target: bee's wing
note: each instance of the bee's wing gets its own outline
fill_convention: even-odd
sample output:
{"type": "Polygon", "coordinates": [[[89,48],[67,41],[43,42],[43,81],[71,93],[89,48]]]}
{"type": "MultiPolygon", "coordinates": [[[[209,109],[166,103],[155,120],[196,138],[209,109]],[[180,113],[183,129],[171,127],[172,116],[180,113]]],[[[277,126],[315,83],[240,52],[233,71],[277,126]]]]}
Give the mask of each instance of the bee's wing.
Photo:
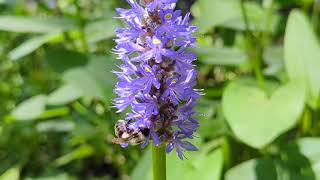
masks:
{"type": "Polygon", "coordinates": [[[128,142],[133,138],[130,136],[127,138],[114,138],[112,139],[112,143],[117,144],[129,143],[128,142]]]}

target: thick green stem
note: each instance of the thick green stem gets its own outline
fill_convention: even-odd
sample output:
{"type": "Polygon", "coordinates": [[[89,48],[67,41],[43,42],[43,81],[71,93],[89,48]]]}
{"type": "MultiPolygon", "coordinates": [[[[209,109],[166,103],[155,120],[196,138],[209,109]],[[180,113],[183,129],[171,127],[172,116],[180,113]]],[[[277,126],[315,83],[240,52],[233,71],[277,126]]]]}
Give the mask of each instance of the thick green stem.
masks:
{"type": "Polygon", "coordinates": [[[312,23],[315,31],[317,32],[319,29],[319,20],[320,6],[318,2],[316,1],[315,1],[313,6],[312,19],[312,23]]]}
{"type": "Polygon", "coordinates": [[[252,68],[255,74],[257,80],[259,84],[260,88],[264,88],[264,78],[263,73],[261,67],[263,59],[262,57],[263,51],[263,50],[258,42],[255,37],[250,28],[249,19],[247,15],[245,5],[244,0],[241,0],[241,11],[243,18],[243,19],[245,26],[246,30],[245,28],[246,35],[248,39],[247,46],[247,51],[248,57],[251,62],[252,68]]]}
{"type": "Polygon", "coordinates": [[[157,146],[153,145],[152,147],[152,151],[153,167],[153,179],[156,180],[166,180],[166,154],[164,145],[161,145],[157,146]]]}
{"type": "Polygon", "coordinates": [[[262,62],[262,49],[254,48],[250,48],[251,53],[250,58],[252,60],[252,64],[256,78],[259,84],[260,88],[264,88],[264,76],[261,68],[262,62]]]}
{"type": "Polygon", "coordinates": [[[306,107],[303,114],[301,124],[301,136],[303,136],[308,135],[308,134],[312,128],[312,114],[311,110],[307,107],[306,107]]]}
{"type": "Polygon", "coordinates": [[[228,137],[224,137],[222,141],[223,141],[221,146],[222,148],[224,159],[224,165],[226,169],[230,169],[228,168],[232,167],[232,150],[231,145],[229,141],[228,137]]]}
{"type": "Polygon", "coordinates": [[[79,3],[80,3],[79,0],[76,0],[75,3],[76,8],[77,16],[79,19],[78,24],[80,32],[80,39],[82,47],[82,50],[85,52],[87,52],[89,48],[88,43],[86,38],[85,29],[86,21],[81,12],[82,12],[82,9],[79,3]]]}
{"type": "Polygon", "coordinates": [[[273,11],[274,4],[273,0],[265,0],[268,1],[265,6],[266,10],[266,15],[264,27],[264,30],[262,31],[261,44],[263,50],[268,46],[269,42],[269,36],[271,31],[271,27],[273,11]]]}

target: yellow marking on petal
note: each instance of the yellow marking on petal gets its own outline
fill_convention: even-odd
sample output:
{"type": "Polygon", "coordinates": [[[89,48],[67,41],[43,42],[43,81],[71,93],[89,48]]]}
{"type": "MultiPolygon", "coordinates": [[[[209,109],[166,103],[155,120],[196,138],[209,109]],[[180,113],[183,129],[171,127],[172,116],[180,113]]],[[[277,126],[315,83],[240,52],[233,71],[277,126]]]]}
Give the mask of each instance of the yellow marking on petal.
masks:
{"type": "Polygon", "coordinates": [[[170,19],[171,19],[173,15],[170,13],[169,13],[165,15],[165,19],[169,20],[170,19]]]}
{"type": "Polygon", "coordinates": [[[156,45],[161,43],[162,42],[158,39],[153,39],[153,44],[155,44],[156,45]]]}
{"type": "Polygon", "coordinates": [[[145,71],[149,73],[153,71],[148,67],[145,67],[145,71]]]}
{"type": "Polygon", "coordinates": [[[173,79],[175,80],[172,80],[172,84],[173,84],[177,83],[177,79],[173,79]]]}
{"type": "Polygon", "coordinates": [[[134,0],[128,0],[131,2],[129,3],[134,3],[134,0]]]}

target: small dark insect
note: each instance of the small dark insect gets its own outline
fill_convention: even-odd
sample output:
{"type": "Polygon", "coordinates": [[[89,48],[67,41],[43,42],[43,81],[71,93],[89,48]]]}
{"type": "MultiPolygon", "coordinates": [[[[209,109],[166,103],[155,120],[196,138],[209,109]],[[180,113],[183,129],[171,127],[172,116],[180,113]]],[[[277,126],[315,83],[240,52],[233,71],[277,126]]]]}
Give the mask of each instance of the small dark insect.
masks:
{"type": "Polygon", "coordinates": [[[131,145],[136,145],[140,144],[145,141],[145,140],[149,135],[150,131],[149,128],[143,127],[142,127],[135,129],[129,127],[130,121],[120,120],[115,124],[114,130],[115,129],[116,138],[115,138],[111,141],[116,144],[123,144],[127,143],[131,145]]]}

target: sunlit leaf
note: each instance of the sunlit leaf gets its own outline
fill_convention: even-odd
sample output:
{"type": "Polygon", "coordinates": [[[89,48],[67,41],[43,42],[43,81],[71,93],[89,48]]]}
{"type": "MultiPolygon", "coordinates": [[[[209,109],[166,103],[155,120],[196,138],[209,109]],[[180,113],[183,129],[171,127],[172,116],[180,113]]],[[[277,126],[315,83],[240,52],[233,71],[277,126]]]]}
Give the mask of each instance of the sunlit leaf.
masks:
{"type": "Polygon", "coordinates": [[[109,18],[110,19],[105,19],[97,21],[92,22],[87,25],[85,29],[86,35],[87,38],[90,43],[94,43],[98,42],[102,40],[108,39],[114,36],[115,36],[115,29],[120,26],[120,24],[117,20],[109,18]]]}
{"type": "Polygon", "coordinates": [[[312,168],[316,177],[316,179],[320,179],[320,138],[313,137],[315,138],[310,137],[308,138],[302,138],[297,140],[297,144],[301,153],[306,157],[307,157],[310,162],[312,166],[312,168]]]}
{"type": "Polygon", "coordinates": [[[51,121],[47,121],[38,123],[36,127],[39,132],[51,132],[49,131],[58,132],[67,132],[73,130],[75,126],[74,122],[65,120],[49,120],[51,121]]]}
{"type": "Polygon", "coordinates": [[[9,52],[9,58],[13,60],[16,60],[29,54],[36,50],[44,44],[57,36],[60,33],[51,33],[53,34],[48,34],[35,37],[28,40],[19,45],[18,47],[9,52]]]}
{"type": "MultiPolygon", "coordinates": [[[[207,180],[220,180],[221,173],[223,165],[223,161],[222,152],[220,149],[218,149],[214,151],[209,153],[204,156],[199,157],[195,154],[194,154],[186,160],[182,161],[179,159],[175,153],[171,153],[168,157],[167,159],[167,163],[168,179],[177,179],[192,180],[196,179],[207,180]]],[[[200,154],[202,153],[198,152],[196,153],[200,154]]]]}
{"type": "Polygon", "coordinates": [[[16,166],[14,167],[13,167],[4,172],[0,177],[0,180],[19,180],[20,178],[20,168],[16,166]]]}
{"type": "Polygon", "coordinates": [[[32,33],[43,33],[52,32],[63,31],[67,30],[74,29],[76,26],[75,22],[69,19],[57,18],[42,18],[32,17],[12,16],[0,16],[0,30],[7,31],[17,32],[32,33]]]}
{"type": "Polygon", "coordinates": [[[46,96],[42,95],[37,95],[25,101],[20,104],[13,110],[12,114],[15,119],[20,120],[32,120],[38,117],[45,111],[46,99],[47,99],[46,96]]]}
{"type": "Polygon", "coordinates": [[[93,97],[106,100],[111,103],[111,98],[113,95],[113,90],[116,78],[111,72],[111,71],[116,69],[116,65],[114,60],[106,56],[101,56],[91,55],[90,60],[87,66],[79,68],[76,68],[66,71],[63,76],[65,83],[69,84],[76,88],[80,90],[85,94],[82,95],[89,97],[93,97]]]}
{"type": "Polygon", "coordinates": [[[270,157],[266,157],[259,159],[253,159],[242,163],[234,167],[227,171],[225,178],[227,180],[239,179],[240,180],[268,180],[272,179],[287,180],[316,180],[315,175],[312,169],[312,166],[304,155],[300,153],[299,147],[292,144],[282,146],[278,154],[274,154],[270,157]]]}
{"type": "Polygon", "coordinates": [[[85,158],[93,154],[94,153],[94,149],[89,145],[83,145],[75,149],[69,153],[60,157],[54,161],[54,164],[57,166],[62,166],[67,164],[74,160],[81,159],[85,158]]]}
{"type": "MultiPolygon", "coordinates": [[[[210,28],[218,26],[223,27],[230,28],[238,30],[242,30],[246,29],[246,28],[241,10],[240,0],[226,0],[222,1],[218,0],[199,0],[193,5],[192,10],[195,19],[194,23],[199,26],[200,32],[207,32],[210,28]]],[[[271,21],[271,26],[266,27],[266,11],[261,8],[257,3],[249,2],[245,3],[246,12],[248,17],[250,29],[260,31],[262,30],[273,31],[274,28],[277,21],[277,17],[276,14],[272,14],[271,21]]]]}
{"type": "Polygon", "coordinates": [[[285,37],[284,50],[285,57],[286,69],[290,78],[294,81],[302,81],[307,83],[308,85],[309,102],[312,107],[315,108],[320,105],[316,103],[318,103],[320,92],[320,46],[316,36],[311,27],[307,18],[300,11],[296,10],[290,14],[289,19],[287,25],[285,37]]]}
{"type": "Polygon", "coordinates": [[[257,159],[253,160],[250,160],[242,163],[238,165],[227,171],[225,178],[227,180],[236,180],[234,179],[241,180],[266,180],[277,179],[277,174],[276,169],[272,160],[268,159],[264,160],[265,159],[257,159]]]}
{"type": "Polygon", "coordinates": [[[205,46],[200,46],[199,48],[195,50],[199,56],[199,60],[206,64],[217,65],[238,65],[243,63],[246,62],[247,58],[246,53],[238,49],[228,48],[217,48],[205,46]]]}
{"type": "Polygon", "coordinates": [[[81,97],[84,93],[84,92],[76,87],[66,84],[68,85],[65,85],[56,90],[49,95],[48,96],[47,104],[50,105],[60,105],[67,104],[81,97]]]}
{"type": "Polygon", "coordinates": [[[296,82],[292,82],[280,87],[271,95],[267,95],[266,92],[243,81],[235,81],[227,87],[223,95],[223,111],[227,121],[238,139],[255,148],[262,148],[273,141],[276,137],[293,127],[296,123],[304,108],[305,92],[304,84],[296,82]]]}
{"type": "Polygon", "coordinates": [[[144,180],[148,179],[149,171],[150,173],[152,166],[151,168],[152,157],[151,153],[151,149],[149,148],[144,154],[142,158],[140,159],[138,164],[136,166],[131,175],[131,180],[144,180]]]}

